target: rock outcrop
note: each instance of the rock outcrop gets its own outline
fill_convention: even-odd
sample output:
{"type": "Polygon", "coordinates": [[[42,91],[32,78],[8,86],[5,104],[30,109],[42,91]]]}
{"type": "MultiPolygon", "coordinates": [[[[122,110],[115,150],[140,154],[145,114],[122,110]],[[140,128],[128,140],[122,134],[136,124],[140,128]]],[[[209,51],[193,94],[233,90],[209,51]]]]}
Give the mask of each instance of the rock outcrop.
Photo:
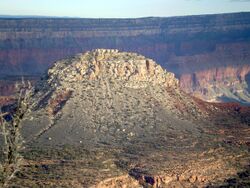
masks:
{"type": "MultiPolygon", "coordinates": [[[[193,83],[191,79],[183,80],[188,75],[210,72],[214,69],[223,71],[224,67],[230,66],[240,70],[242,66],[248,66],[250,57],[249,51],[250,13],[237,13],[235,14],[209,15],[166,18],[119,19],[72,19],[38,18],[0,19],[0,55],[1,75],[18,75],[22,74],[35,75],[40,75],[44,71],[55,61],[74,54],[98,48],[112,48],[139,53],[156,60],[160,65],[176,74],[183,84],[185,91],[195,92],[197,97],[199,96],[206,100],[219,99],[222,94],[229,100],[236,100],[240,102],[249,102],[248,94],[243,94],[239,96],[233,92],[230,93],[217,90],[207,95],[203,92],[203,86],[193,83]],[[192,88],[187,88],[188,85],[192,85],[192,88]]],[[[208,80],[212,87],[223,82],[231,82],[231,78],[236,81],[239,75],[225,75],[223,81],[216,81],[208,80]]],[[[246,93],[245,87],[238,86],[245,89],[243,93],[246,93]]],[[[227,91],[230,87],[225,86],[227,91]]],[[[204,80],[198,80],[200,83],[204,80]]]]}
{"type": "Polygon", "coordinates": [[[73,59],[65,60],[57,62],[48,72],[49,82],[51,84],[61,85],[64,83],[79,82],[86,80],[97,80],[102,79],[106,80],[113,79],[119,79],[125,83],[124,87],[131,88],[138,88],[157,85],[161,85],[163,87],[178,87],[178,81],[175,77],[173,73],[167,72],[159,65],[158,65],[152,60],[136,54],[134,53],[122,53],[117,50],[107,49],[98,49],[91,52],[87,52],[86,54],[77,56],[73,59]],[[71,65],[69,66],[69,62],[71,65]],[[52,82],[56,81],[56,83],[52,82]]]}

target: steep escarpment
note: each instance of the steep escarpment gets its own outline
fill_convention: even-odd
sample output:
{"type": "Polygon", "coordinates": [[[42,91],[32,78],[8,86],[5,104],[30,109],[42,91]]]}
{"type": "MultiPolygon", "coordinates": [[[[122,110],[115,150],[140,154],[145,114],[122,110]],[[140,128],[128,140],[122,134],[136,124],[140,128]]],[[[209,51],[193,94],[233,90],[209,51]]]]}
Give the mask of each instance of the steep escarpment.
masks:
{"type": "MultiPolygon", "coordinates": [[[[222,107],[205,103],[186,94],[180,90],[178,81],[171,72],[167,71],[151,59],[135,53],[130,53],[113,50],[100,49],[82,53],[72,57],[58,61],[52,66],[34,88],[30,112],[26,114],[22,129],[22,134],[25,141],[23,150],[24,162],[18,175],[12,182],[13,187],[17,185],[27,187],[38,186],[55,187],[154,187],[201,187],[219,185],[223,184],[225,180],[245,172],[249,161],[248,140],[249,127],[247,126],[248,118],[243,122],[237,115],[238,110],[243,116],[243,109],[232,110],[233,116],[228,117],[227,121],[213,117],[218,112],[222,112],[219,118],[225,118],[229,113],[222,107]],[[230,129],[245,132],[240,137],[230,129]]],[[[243,183],[249,183],[242,178],[243,183]]]]}
{"type": "Polygon", "coordinates": [[[248,79],[250,70],[250,65],[242,65],[240,66],[228,66],[217,68],[213,68],[201,71],[195,72],[191,74],[185,74],[181,75],[180,79],[181,87],[184,90],[188,93],[192,93],[196,97],[204,99],[211,102],[222,101],[226,102],[232,101],[236,102],[239,101],[243,103],[247,103],[250,99],[249,89],[250,87],[250,83],[248,79]]]}
{"type": "MultiPolygon", "coordinates": [[[[186,77],[199,72],[205,73],[204,70],[217,69],[223,68],[229,66],[240,67],[244,65],[249,65],[250,56],[249,51],[250,13],[237,13],[235,14],[209,15],[166,18],[119,19],[56,19],[50,18],[34,19],[30,18],[24,19],[0,19],[0,64],[2,68],[0,71],[1,75],[16,75],[18,74],[39,75],[51,65],[56,60],[78,53],[97,48],[112,48],[139,53],[156,60],[161,65],[176,74],[180,79],[183,74],[186,77]]],[[[213,96],[208,96],[203,93],[198,85],[190,81],[186,80],[182,85],[192,85],[192,88],[183,88],[187,91],[195,91],[196,95],[206,99],[215,99],[221,97],[221,92],[213,92],[213,96]]],[[[233,93],[229,95],[228,92],[223,92],[224,98],[235,100],[242,102],[249,102],[246,93],[240,97],[233,93]]],[[[234,75],[233,81],[237,79],[240,75],[234,75]]],[[[231,82],[229,78],[223,82],[231,82]]],[[[216,80],[212,83],[215,87],[216,80]]],[[[219,79],[217,83],[222,83],[219,79]]],[[[226,79],[231,76],[225,76],[226,79]]]]}

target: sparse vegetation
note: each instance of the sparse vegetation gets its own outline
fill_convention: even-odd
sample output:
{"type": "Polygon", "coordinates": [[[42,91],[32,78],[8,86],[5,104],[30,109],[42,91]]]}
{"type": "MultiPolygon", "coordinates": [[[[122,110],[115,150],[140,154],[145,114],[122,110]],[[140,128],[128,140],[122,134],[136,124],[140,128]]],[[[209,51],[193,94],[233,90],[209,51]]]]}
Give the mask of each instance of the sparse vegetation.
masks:
{"type": "Polygon", "coordinates": [[[15,142],[5,142],[5,146],[12,144],[11,147],[4,147],[5,154],[12,153],[3,156],[5,168],[2,172],[6,186],[13,187],[73,187],[122,187],[122,185],[130,187],[181,187],[202,187],[222,184],[225,179],[231,184],[236,182],[235,178],[236,172],[243,172],[241,176],[248,176],[245,166],[249,160],[248,134],[249,130],[246,124],[242,124],[239,115],[246,116],[248,111],[232,105],[232,112],[226,107],[202,102],[191,97],[180,90],[177,81],[172,74],[165,71],[152,61],[152,68],[147,69],[147,59],[142,60],[141,56],[131,55],[131,61],[126,61],[127,56],[125,52],[118,52],[114,54],[121,60],[112,62],[113,52],[109,50],[96,50],[77,57],[73,59],[62,60],[49,70],[48,77],[40,82],[32,97],[32,112],[28,113],[31,117],[22,122],[23,116],[28,107],[29,92],[26,98],[26,88],[20,92],[20,99],[17,103],[16,114],[8,121],[3,120],[3,130],[14,130],[14,137],[10,132],[4,134],[16,139],[15,142]],[[95,57],[99,53],[101,61],[87,61],[88,53],[95,57]],[[22,140],[19,133],[22,128],[22,136],[27,142],[22,150],[22,140]],[[80,62],[73,62],[78,58],[80,62]],[[24,126],[20,128],[20,121],[24,126]],[[134,182],[134,186],[129,186],[134,182]]]}
{"type": "Polygon", "coordinates": [[[22,162],[22,157],[20,153],[23,148],[23,140],[20,133],[21,125],[22,119],[23,121],[24,116],[28,109],[29,99],[31,95],[31,86],[30,82],[25,83],[24,80],[21,85],[16,85],[18,91],[17,102],[10,107],[9,112],[2,112],[0,116],[1,132],[3,143],[1,150],[2,150],[0,168],[0,187],[8,187],[10,181],[14,178],[16,173],[17,173],[22,162]]]}

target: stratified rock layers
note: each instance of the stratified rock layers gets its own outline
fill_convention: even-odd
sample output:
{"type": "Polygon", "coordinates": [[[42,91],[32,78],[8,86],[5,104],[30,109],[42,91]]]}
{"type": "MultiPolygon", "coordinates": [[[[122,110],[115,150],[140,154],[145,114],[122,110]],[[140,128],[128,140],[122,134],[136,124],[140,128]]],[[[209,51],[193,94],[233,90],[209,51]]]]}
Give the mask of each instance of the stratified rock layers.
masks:
{"type": "MultiPolygon", "coordinates": [[[[133,52],[137,52],[153,59],[165,68],[176,74],[178,78],[181,78],[181,85],[185,91],[195,93],[195,95],[207,100],[220,100],[224,98],[236,100],[242,102],[249,102],[249,96],[247,93],[249,86],[248,76],[250,72],[245,72],[246,78],[242,80],[239,79],[242,68],[249,70],[250,48],[249,36],[250,30],[250,13],[237,13],[235,14],[209,15],[166,18],[119,19],[6,19],[0,19],[0,55],[1,75],[34,74],[40,74],[46,70],[56,60],[78,53],[98,48],[111,48],[133,52]],[[205,85],[197,84],[195,80],[188,78],[201,74],[217,74],[223,72],[227,66],[235,68],[234,74],[226,72],[219,76],[225,78],[222,81],[216,77],[206,76],[210,78],[205,85]],[[206,94],[207,85],[212,88],[225,82],[229,85],[222,85],[228,90],[232,90],[232,92],[214,90],[206,94]],[[243,94],[238,95],[230,85],[237,85],[238,90],[244,90],[243,94]]],[[[201,78],[197,83],[201,83],[205,80],[201,78]]],[[[194,78],[200,79],[199,75],[194,78]]]]}

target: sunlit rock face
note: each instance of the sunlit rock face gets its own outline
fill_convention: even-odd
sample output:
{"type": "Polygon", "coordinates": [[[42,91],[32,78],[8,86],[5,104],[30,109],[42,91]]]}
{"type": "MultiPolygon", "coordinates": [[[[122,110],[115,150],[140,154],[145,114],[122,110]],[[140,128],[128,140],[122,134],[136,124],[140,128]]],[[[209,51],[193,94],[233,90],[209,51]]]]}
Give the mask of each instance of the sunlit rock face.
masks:
{"type": "Polygon", "coordinates": [[[229,101],[233,100],[235,101],[239,101],[243,103],[249,103],[250,99],[249,89],[250,85],[249,79],[250,67],[249,65],[243,65],[239,66],[231,66],[216,68],[209,69],[195,72],[191,74],[183,74],[180,78],[181,88],[188,93],[191,93],[197,97],[213,102],[220,101],[229,101]]]}
{"type": "MultiPolygon", "coordinates": [[[[239,68],[244,65],[249,65],[250,53],[249,35],[250,31],[250,13],[238,13],[233,14],[194,16],[166,18],[119,19],[0,19],[0,55],[1,75],[15,75],[19,74],[38,75],[42,73],[57,60],[79,53],[98,48],[110,48],[139,53],[155,60],[162,66],[175,73],[181,81],[182,85],[192,85],[192,88],[183,87],[185,91],[195,92],[195,95],[207,100],[222,100],[221,95],[228,100],[236,100],[242,102],[250,102],[247,98],[247,94],[240,96],[232,92],[229,96],[227,92],[215,92],[207,94],[199,90],[206,86],[199,86],[188,81],[183,78],[202,71],[223,68],[229,66],[239,68]]],[[[240,76],[235,74],[233,79],[236,80],[240,76]]],[[[211,84],[216,88],[217,80],[216,81],[211,84]]],[[[224,82],[230,82],[226,76],[224,82]]],[[[223,83],[218,79],[219,84],[223,83]]],[[[232,90],[224,85],[228,90],[232,90]]],[[[203,80],[198,81],[202,84],[203,80]]]]}

